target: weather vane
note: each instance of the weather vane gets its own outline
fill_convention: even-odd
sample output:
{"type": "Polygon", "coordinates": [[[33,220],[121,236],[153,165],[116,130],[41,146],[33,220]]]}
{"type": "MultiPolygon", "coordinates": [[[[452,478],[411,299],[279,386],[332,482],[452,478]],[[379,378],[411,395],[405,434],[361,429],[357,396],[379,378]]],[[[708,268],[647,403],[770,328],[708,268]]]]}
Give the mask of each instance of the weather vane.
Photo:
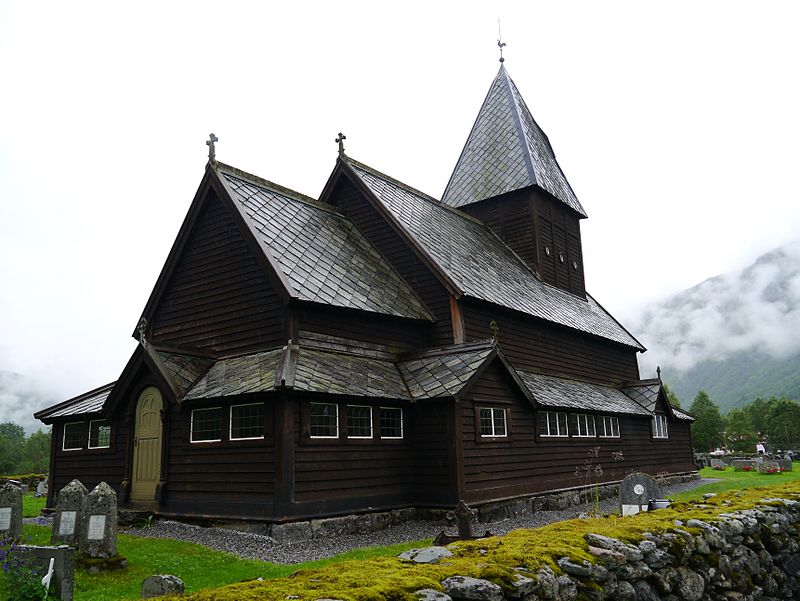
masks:
{"type": "Polygon", "coordinates": [[[209,162],[214,163],[215,161],[215,143],[219,140],[215,134],[211,132],[209,139],[206,143],[209,148],[209,152],[208,156],[209,162]]]}
{"type": "Polygon", "coordinates": [[[506,45],[506,43],[502,42],[500,20],[498,17],[498,38],[497,43],[500,50],[500,55],[499,62],[502,64],[504,61],[503,53],[503,49],[506,45]]]}
{"type": "Polygon", "coordinates": [[[337,142],[339,146],[338,150],[339,156],[341,158],[345,155],[344,143],[343,143],[346,138],[346,137],[343,133],[339,132],[338,136],[335,140],[336,144],[337,142]]]}

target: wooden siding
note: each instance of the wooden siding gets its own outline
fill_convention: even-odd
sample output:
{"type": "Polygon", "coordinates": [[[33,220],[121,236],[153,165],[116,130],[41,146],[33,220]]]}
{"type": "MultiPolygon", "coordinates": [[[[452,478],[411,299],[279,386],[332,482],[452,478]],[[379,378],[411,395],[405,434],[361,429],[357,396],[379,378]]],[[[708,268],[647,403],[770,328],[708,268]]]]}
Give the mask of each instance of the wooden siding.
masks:
{"type": "Polygon", "coordinates": [[[552,324],[486,303],[462,300],[463,311],[467,341],[492,338],[490,323],[493,319],[498,325],[498,340],[505,355],[516,368],[612,384],[639,379],[636,351],[631,348],[552,324]]]}
{"type": "Polygon", "coordinates": [[[250,252],[239,228],[222,202],[211,193],[204,204],[151,319],[153,341],[177,345],[185,345],[210,351],[222,356],[239,354],[274,347],[283,343],[283,306],[278,294],[250,252]]]}
{"type": "Polygon", "coordinates": [[[454,448],[451,434],[453,430],[453,400],[445,401],[426,401],[418,403],[410,410],[413,421],[413,493],[414,503],[419,506],[434,506],[441,505],[451,507],[458,502],[454,448]]]}
{"type": "Polygon", "coordinates": [[[265,403],[265,438],[255,440],[229,440],[229,414],[231,405],[259,402],[252,399],[233,399],[178,409],[174,407],[169,419],[169,434],[165,443],[169,444],[166,499],[161,510],[167,513],[179,513],[191,515],[210,515],[233,518],[268,519],[273,516],[274,484],[276,471],[274,437],[274,403],[261,397],[260,402],[265,403]],[[192,408],[222,407],[222,438],[220,442],[190,443],[190,424],[192,408]]]}
{"type": "Polygon", "coordinates": [[[400,350],[408,350],[421,347],[430,326],[422,322],[360,311],[317,306],[303,302],[296,311],[299,331],[306,331],[339,338],[350,339],[386,346],[400,350]]]}
{"type": "MultiPolygon", "coordinates": [[[[670,438],[662,441],[651,439],[650,418],[619,415],[621,438],[540,437],[536,433],[536,415],[530,403],[516,391],[514,383],[496,363],[486,369],[460,405],[466,498],[469,503],[580,486],[587,484],[586,477],[579,475],[594,449],[598,450],[598,457],[590,465],[600,465],[603,471],[598,482],[619,481],[630,472],[641,471],[655,475],[662,473],[688,472],[695,469],[688,439],[688,426],[686,422],[670,421],[670,438]],[[506,408],[509,434],[506,438],[482,439],[476,429],[476,407],[506,408]],[[615,461],[611,453],[621,451],[624,459],[615,461]]],[[[595,483],[593,475],[589,483],[595,483]]]]}
{"type": "Polygon", "coordinates": [[[453,343],[453,333],[450,315],[449,294],[444,286],[406,243],[372,206],[347,177],[341,177],[335,187],[328,201],[339,208],[400,275],[434,315],[436,323],[428,328],[425,346],[435,346],[453,343]]]}
{"type": "Polygon", "coordinates": [[[53,474],[53,482],[48,494],[48,506],[54,507],[58,492],[73,479],[77,478],[86,486],[89,491],[102,481],[106,482],[117,492],[124,478],[126,445],[129,429],[122,419],[112,421],[111,444],[108,449],[87,449],[89,419],[78,417],[68,419],[64,422],[57,422],[53,424],[51,445],[54,445],[53,464],[50,468],[53,474]],[[63,431],[64,423],[81,422],[84,428],[84,446],[83,450],[63,451],[63,431]]]}
{"type": "Polygon", "coordinates": [[[559,202],[548,197],[542,193],[533,194],[538,223],[539,255],[541,262],[541,273],[544,281],[585,298],[584,268],[579,221],[576,214],[559,202]],[[573,260],[577,263],[577,269],[572,266],[573,260]],[[550,248],[550,255],[546,253],[546,248],[550,248]]]}

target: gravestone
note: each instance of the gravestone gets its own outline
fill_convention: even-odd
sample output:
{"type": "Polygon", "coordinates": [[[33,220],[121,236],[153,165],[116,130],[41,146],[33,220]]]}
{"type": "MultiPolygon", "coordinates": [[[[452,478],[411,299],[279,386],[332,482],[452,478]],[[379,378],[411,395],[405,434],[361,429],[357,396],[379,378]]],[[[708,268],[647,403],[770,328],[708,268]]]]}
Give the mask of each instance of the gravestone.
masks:
{"type": "Polygon", "coordinates": [[[19,487],[7,482],[0,489],[0,538],[20,539],[22,532],[22,492],[19,487]]]}
{"type": "Polygon", "coordinates": [[[634,515],[642,511],[647,511],[649,500],[661,498],[661,492],[660,488],[652,477],[642,473],[637,472],[627,475],[619,486],[619,498],[622,516],[634,515]]]}
{"type": "Polygon", "coordinates": [[[144,580],[141,589],[140,598],[146,599],[168,595],[183,595],[185,588],[184,582],[176,576],[172,575],[154,575],[144,580]]]}
{"type": "Polygon", "coordinates": [[[88,492],[85,486],[78,480],[74,479],[62,489],[58,494],[56,510],[51,538],[51,545],[63,544],[76,547],[83,522],[82,517],[82,507],[88,492]]]}
{"type": "Polygon", "coordinates": [[[74,588],[74,550],[66,545],[53,547],[26,545],[20,545],[22,551],[29,554],[39,565],[42,569],[41,574],[46,574],[50,563],[50,559],[54,557],[53,572],[50,584],[48,597],[56,597],[62,601],[72,601],[74,588]]]}
{"type": "Polygon", "coordinates": [[[101,482],[85,498],[82,511],[83,516],[79,540],[79,550],[81,555],[89,557],[102,558],[117,557],[117,499],[115,491],[105,482],[101,482]]]}
{"type": "Polygon", "coordinates": [[[39,497],[47,496],[48,492],[48,484],[46,479],[38,482],[35,495],[39,497]]]}
{"type": "Polygon", "coordinates": [[[727,467],[725,461],[719,458],[711,458],[710,461],[710,467],[713,468],[720,469],[724,469],[727,467]]]}

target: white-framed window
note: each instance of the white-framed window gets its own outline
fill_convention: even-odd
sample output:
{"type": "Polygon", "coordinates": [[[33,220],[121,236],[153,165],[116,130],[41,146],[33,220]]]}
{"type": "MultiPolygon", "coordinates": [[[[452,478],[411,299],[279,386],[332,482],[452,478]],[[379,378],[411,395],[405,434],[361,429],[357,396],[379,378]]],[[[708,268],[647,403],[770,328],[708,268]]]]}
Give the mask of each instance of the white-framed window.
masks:
{"type": "Polygon", "coordinates": [[[654,414],[652,424],[653,434],[653,438],[668,438],[667,419],[665,415],[661,414],[654,414]]]}
{"type": "Polygon", "coordinates": [[[264,403],[253,403],[255,404],[232,405],[230,408],[230,440],[241,440],[264,439],[264,403]]]}
{"type": "Polygon", "coordinates": [[[480,431],[481,437],[490,437],[492,438],[507,437],[506,409],[502,408],[493,408],[479,407],[480,431]]]}
{"type": "Polygon", "coordinates": [[[333,403],[310,403],[309,416],[309,434],[311,438],[338,438],[338,405],[333,403]]]}
{"type": "Polygon", "coordinates": [[[62,450],[67,451],[83,449],[83,438],[85,434],[84,426],[83,422],[64,423],[62,450]]]}
{"type": "Polygon", "coordinates": [[[547,412],[539,412],[538,417],[538,432],[540,436],[552,437],[563,436],[568,436],[567,414],[560,412],[547,412]]]}
{"type": "Polygon", "coordinates": [[[585,414],[570,414],[573,436],[578,437],[596,437],[595,423],[595,419],[593,415],[585,414]]]}
{"type": "Polygon", "coordinates": [[[380,407],[380,435],[381,439],[402,439],[404,435],[403,412],[402,408],[380,407]]]}
{"type": "Polygon", "coordinates": [[[221,427],[222,407],[212,407],[214,408],[193,409],[191,416],[191,423],[190,442],[217,442],[221,440],[221,427]]]}
{"type": "Polygon", "coordinates": [[[352,405],[347,405],[346,421],[347,433],[347,438],[369,439],[373,437],[372,422],[372,407],[368,406],[352,405]]]}
{"type": "Polygon", "coordinates": [[[599,416],[597,424],[598,436],[608,438],[613,437],[617,438],[620,437],[619,422],[617,417],[613,416],[599,416]]]}
{"type": "Polygon", "coordinates": [[[105,448],[109,448],[111,439],[111,422],[108,420],[95,420],[89,422],[89,432],[88,449],[105,448]]]}

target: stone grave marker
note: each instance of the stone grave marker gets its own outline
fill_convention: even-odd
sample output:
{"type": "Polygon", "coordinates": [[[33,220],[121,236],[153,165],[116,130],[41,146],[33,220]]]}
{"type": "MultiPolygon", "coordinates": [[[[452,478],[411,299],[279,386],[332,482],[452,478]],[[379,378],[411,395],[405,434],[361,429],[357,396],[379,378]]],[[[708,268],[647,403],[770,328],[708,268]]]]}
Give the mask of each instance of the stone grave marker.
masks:
{"type": "Polygon", "coordinates": [[[81,555],[99,558],[111,558],[117,556],[117,499],[115,491],[105,482],[101,482],[86,496],[83,506],[83,523],[80,531],[79,548],[81,555]]]}
{"type": "Polygon", "coordinates": [[[38,497],[47,496],[48,492],[48,484],[46,478],[38,482],[35,495],[38,497]]]}
{"type": "Polygon", "coordinates": [[[724,469],[727,467],[725,463],[722,459],[718,458],[711,458],[710,461],[710,467],[718,469],[724,469]]]}
{"type": "Polygon", "coordinates": [[[53,558],[53,572],[50,582],[48,598],[57,598],[63,601],[72,601],[74,590],[74,550],[66,545],[52,547],[28,545],[21,545],[20,549],[24,552],[30,554],[42,569],[41,574],[47,574],[51,558],[53,558]]]}
{"type": "Polygon", "coordinates": [[[21,489],[13,484],[6,482],[0,489],[0,538],[11,538],[16,540],[20,539],[22,532],[22,493],[21,489]]]}
{"type": "Polygon", "coordinates": [[[649,499],[658,499],[662,496],[660,488],[651,476],[639,472],[635,472],[625,477],[621,483],[619,489],[619,498],[622,516],[633,515],[642,511],[647,511],[648,503],[649,499]]]}
{"type": "Polygon", "coordinates": [[[82,517],[82,507],[88,492],[85,486],[78,480],[74,479],[59,491],[51,539],[51,545],[62,544],[76,547],[83,522],[82,517]]]}

